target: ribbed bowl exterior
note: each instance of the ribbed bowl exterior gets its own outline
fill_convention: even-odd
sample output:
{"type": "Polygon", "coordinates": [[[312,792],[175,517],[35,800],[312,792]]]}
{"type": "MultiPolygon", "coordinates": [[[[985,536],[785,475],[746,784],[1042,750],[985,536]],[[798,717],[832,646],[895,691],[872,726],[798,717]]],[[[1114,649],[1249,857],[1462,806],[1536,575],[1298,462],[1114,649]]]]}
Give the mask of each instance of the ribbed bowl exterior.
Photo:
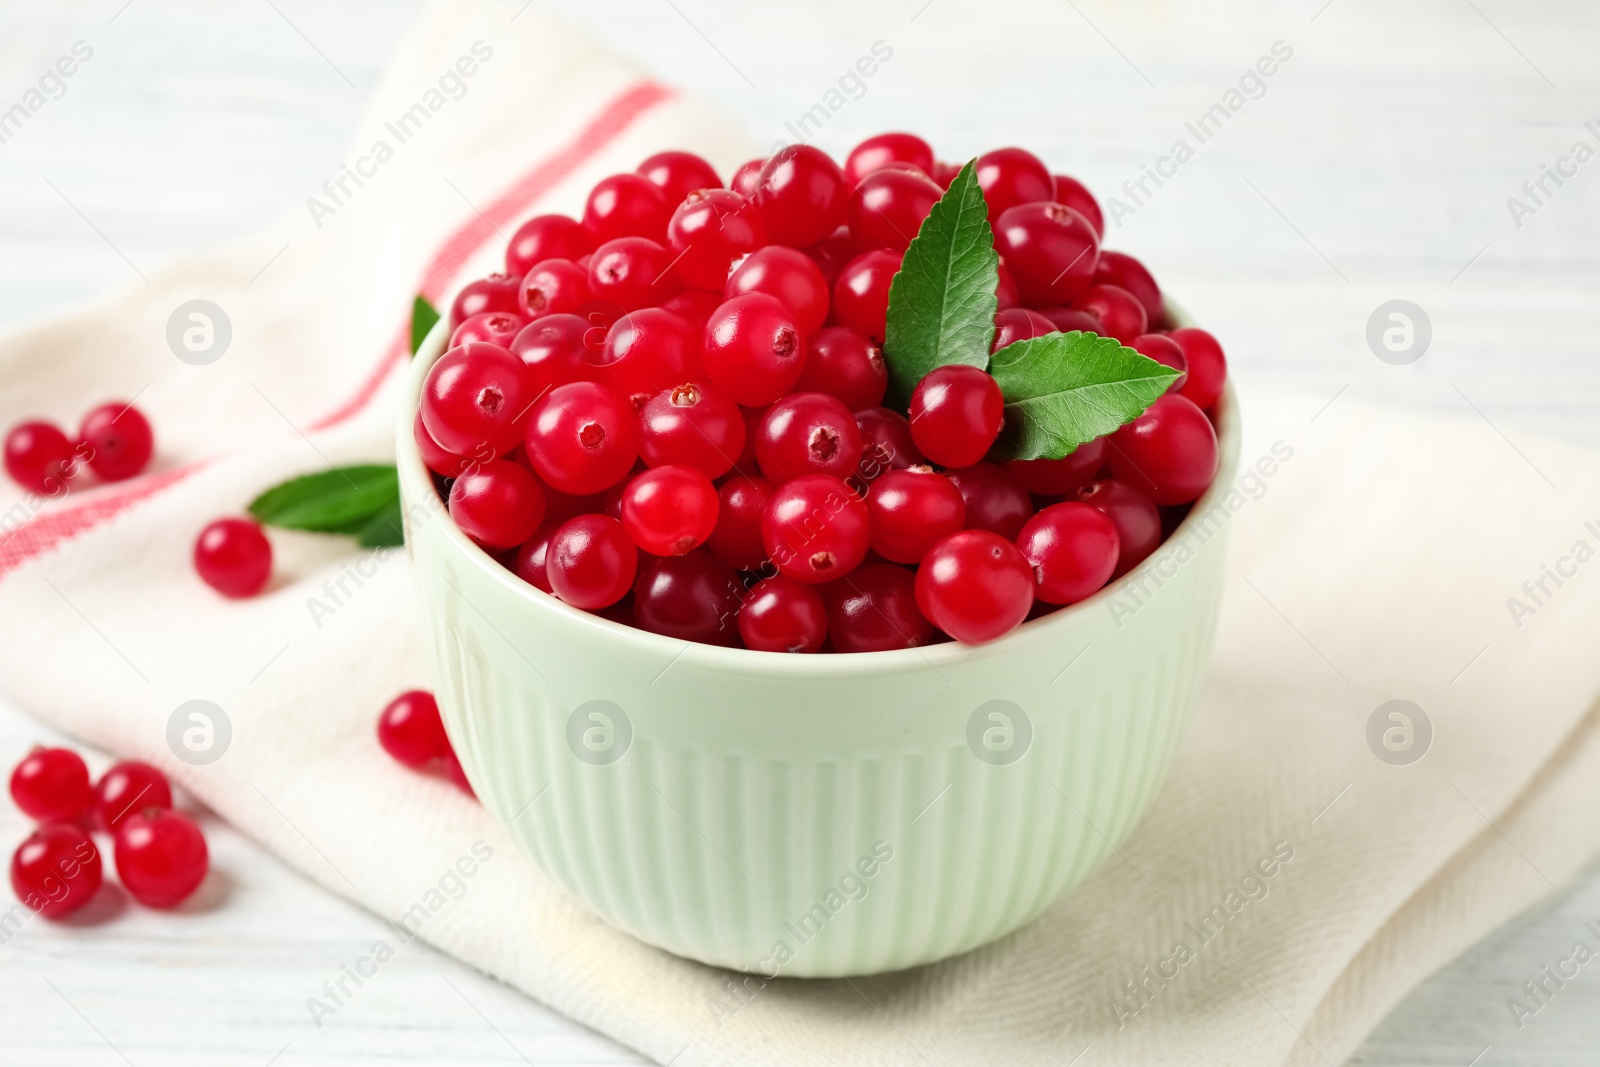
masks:
{"type": "MultiPolygon", "coordinates": [[[[976,648],[951,644],[891,653],[806,657],[753,653],[670,640],[577,611],[529,587],[470,543],[448,520],[411,440],[411,415],[403,416],[399,452],[407,538],[446,727],[478,796],[545,871],[611,923],[645,941],[696,960],[771,976],[835,976],[889,971],[948,957],[1000,937],[1028,922],[1094,869],[1130,831],[1159,788],[1192,713],[1211,646],[1221,587],[1227,524],[1204,522],[1237,464],[1231,396],[1224,401],[1219,484],[1157,555],[1092,599],[1025,625],[1002,640],[976,648]]],[[[408,398],[414,403],[422,378],[445,341],[437,330],[418,357],[408,398]]]]}

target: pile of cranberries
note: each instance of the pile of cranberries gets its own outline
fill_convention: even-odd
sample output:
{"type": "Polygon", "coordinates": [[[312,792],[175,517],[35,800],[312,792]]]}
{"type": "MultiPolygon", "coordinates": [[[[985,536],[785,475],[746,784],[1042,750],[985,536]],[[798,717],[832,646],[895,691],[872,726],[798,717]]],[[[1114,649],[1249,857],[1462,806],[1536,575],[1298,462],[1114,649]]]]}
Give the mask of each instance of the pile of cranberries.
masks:
{"type": "Polygon", "coordinates": [[[4,445],[4,465],[11,479],[28,491],[51,497],[62,495],[85,464],[104,482],[120,481],[136,476],[146,467],[154,451],[154,438],[149,422],[130,402],[112,401],[96,407],[83,418],[75,438],[71,438],[55,424],[44,420],[29,420],[13,426],[6,434],[4,445]]]}
{"type": "Polygon", "coordinates": [[[12,771],[9,791],[18,808],[41,825],[14,851],[9,878],[18,900],[44,918],[60,919],[82,908],[98,893],[103,881],[103,859],[89,832],[90,828],[113,835],[116,872],[125,889],[140,903],[153,908],[173,908],[188,898],[202,883],[210,866],[207,846],[198,824],[173,808],[170,784],[157,768],[135,760],[115,764],[93,785],[84,759],[68,748],[35,748],[12,771]]]}
{"type": "Polygon", "coordinates": [[[581,219],[543,214],[522,224],[506,249],[506,270],[466,284],[450,307],[450,346],[427,375],[414,425],[415,440],[457,527],[530,584],[579,608],[675,638],[779,652],[861,652],[998,638],[1028,618],[1083,599],[1148,556],[1215,476],[1218,446],[1210,414],[1223,390],[1226,363],[1217,341],[1200,329],[1170,329],[1159,287],[1139,260],[1098,247],[1104,223],[1092,195],[1021,148],[999,148],[976,159],[1000,260],[994,348],[1059,330],[1106,334],[1183,373],[1139,419],[1060,458],[1000,463],[986,460],[1004,420],[1001,390],[982,369],[944,365],[925,376],[904,407],[885,406],[889,377],[882,352],[889,288],[905,249],[959,168],[938,162],[925,140],[894,132],[858,144],[841,167],[820,149],[800,144],[739,167],[725,187],[704,159],[667,151],[594,186],[581,219]]]}

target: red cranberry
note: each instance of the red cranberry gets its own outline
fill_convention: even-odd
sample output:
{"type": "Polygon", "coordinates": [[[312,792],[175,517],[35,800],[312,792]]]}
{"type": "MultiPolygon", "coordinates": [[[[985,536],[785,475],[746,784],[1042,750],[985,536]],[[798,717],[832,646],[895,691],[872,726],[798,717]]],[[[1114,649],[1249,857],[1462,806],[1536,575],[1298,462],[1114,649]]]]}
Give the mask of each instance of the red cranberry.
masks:
{"type": "Polygon", "coordinates": [[[1097,236],[1103,238],[1104,234],[1104,219],[1102,211],[1096,199],[1083,183],[1072,177],[1058,174],[1054,176],[1054,194],[1050,199],[1077,211],[1089,221],[1097,236]]]}
{"type": "Polygon", "coordinates": [[[231,598],[253,597],[265,587],[270,577],[272,560],[271,545],[258,523],[240,518],[225,518],[214,521],[202,530],[194,545],[193,560],[196,571],[205,582],[220,593],[231,598]]]}
{"type": "Polygon", "coordinates": [[[625,237],[637,237],[659,242],[665,239],[667,222],[673,208],[659,188],[639,174],[626,173],[608,176],[596,184],[591,191],[585,205],[583,224],[598,244],[625,237]]]}
{"type": "Polygon", "coordinates": [[[520,287],[520,277],[501,273],[491,273],[464,286],[453,301],[449,321],[451,331],[468,318],[481,313],[498,311],[515,314],[519,312],[518,294],[520,287]]]}
{"type": "Polygon", "coordinates": [[[452,751],[435,698],[429,691],[417,689],[401,693],[385,707],[379,717],[377,730],[379,743],[391,757],[405,766],[419,770],[426,768],[452,751]]]}
{"type": "Polygon", "coordinates": [[[1170,337],[1183,351],[1188,371],[1188,379],[1179,392],[1203,410],[1210,410],[1221,397],[1225,385],[1227,372],[1226,361],[1222,348],[1215,338],[1205,330],[1187,327],[1172,331],[1170,337]]]}
{"type": "Polygon", "coordinates": [[[758,473],[758,465],[755,455],[755,442],[768,407],[740,407],[740,411],[746,428],[745,444],[734,464],[736,473],[754,475],[758,473]]]}
{"type": "Polygon", "coordinates": [[[40,748],[33,750],[13,769],[9,785],[12,798],[25,814],[39,822],[73,822],[89,811],[93,800],[87,766],[79,755],[69,748],[40,748]]]}
{"type": "Polygon", "coordinates": [[[677,293],[682,285],[672,269],[673,253],[655,241],[642,237],[623,237],[605,242],[596,249],[588,265],[590,293],[594,299],[612,304],[625,311],[656,305],[677,293]]]}
{"type": "Polygon", "coordinates": [[[636,625],[645,630],[682,640],[722,645],[736,644],[738,636],[738,615],[744,588],[738,573],[703,549],[680,556],[647,559],[641,565],[634,586],[633,617],[636,625]]]}
{"type": "Polygon", "coordinates": [[[832,580],[850,572],[863,560],[870,544],[870,522],[865,504],[839,479],[821,474],[800,477],[775,490],[768,502],[762,525],[763,546],[781,574],[810,585],[832,580]]]}
{"type": "Polygon", "coordinates": [[[1033,511],[1032,501],[1027,491],[1006,468],[992,463],[985,462],[944,472],[960,491],[965,505],[964,528],[988,530],[1009,540],[1015,538],[1033,511]]]}
{"type": "Polygon", "coordinates": [[[871,548],[883,558],[896,563],[916,564],[934,543],[963,528],[965,506],[960,490],[946,477],[923,465],[888,472],[873,483],[866,499],[871,525],[871,548]]]}
{"type": "Polygon", "coordinates": [[[522,360],[503,348],[483,343],[473,343],[447,352],[431,368],[424,383],[420,406],[426,430],[441,447],[454,454],[481,460],[503,455],[513,449],[520,440],[534,395],[529,388],[529,375],[522,360]]]}
{"type": "Polygon", "coordinates": [[[1017,540],[1018,548],[1032,566],[1036,597],[1048,603],[1069,604],[1082,600],[1101,588],[1112,575],[1119,553],[1119,535],[1111,519],[1094,507],[1079,502],[1065,502],[1045,507],[1027,522],[1017,540]]]}
{"type": "Polygon", "coordinates": [[[61,430],[52,424],[34,420],[14,426],[7,435],[5,443],[5,467],[12,479],[26,490],[53,497],[65,490],[67,481],[75,474],[74,448],[72,443],[61,430]]]}
{"type": "Polygon", "coordinates": [[[704,543],[716,525],[719,503],[717,490],[702,471],[684,465],[670,464],[649,469],[633,477],[621,494],[620,517],[625,530],[640,549],[657,556],[682,555],[704,543]]]}
{"type": "Polygon", "coordinates": [[[587,270],[571,260],[561,259],[546,259],[532,266],[523,278],[519,292],[519,307],[525,317],[531,321],[550,314],[568,314],[581,312],[591,301],[587,270]]]}
{"type": "Polygon", "coordinates": [[[164,909],[178,906],[198,889],[209,869],[208,849],[202,831],[187,815],[171,810],[151,809],[133,813],[121,825],[115,834],[114,857],[119,879],[132,897],[145,906],[164,909]]]}
{"type": "Polygon", "coordinates": [[[924,615],[935,625],[959,641],[977,645],[1003,636],[1023,621],[1034,601],[1034,577],[1031,565],[1014,543],[988,531],[970,529],[951,534],[929,550],[917,572],[915,587],[916,602],[924,615]]]}
{"type": "Polygon", "coordinates": [[[1106,438],[1096,438],[1079,446],[1066,456],[1058,459],[1039,459],[1007,462],[1006,468],[1029,492],[1045,497],[1062,496],[1073,492],[1093,478],[1103,465],[1106,452],[1106,438]]]}
{"type": "Polygon", "coordinates": [[[599,379],[639,409],[660,391],[699,376],[699,338],[693,326],[680,316],[661,308],[643,308],[624,315],[608,331],[598,367],[599,379]]]}
{"type": "Polygon", "coordinates": [[[1002,261],[997,264],[997,283],[996,287],[997,311],[1002,311],[1020,306],[1021,298],[1015,281],[1008,267],[1002,261]]]}
{"type": "Polygon", "coordinates": [[[1129,292],[1119,287],[1105,284],[1094,284],[1089,287],[1073,305],[1074,309],[1085,312],[1100,324],[1099,332],[1126,344],[1147,331],[1148,323],[1143,305],[1129,292]]]}
{"type": "Polygon", "coordinates": [[[1021,308],[1012,308],[998,311],[995,318],[996,330],[991,345],[991,354],[1019,341],[1040,337],[1057,331],[1053,322],[1037,311],[1021,308]]]}
{"type": "Polygon", "coordinates": [[[879,249],[856,256],[841,271],[834,285],[833,311],[838,324],[851,328],[880,344],[884,341],[887,304],[890,285],[901,264],[901,253],[885,249],[879,249]]]}
{"type": "Polygon", "coordinates": [[[760,292],[773,297],[789,310],[801,332],[809,336],[822,327],[829,310],[829,289],[827,281],[814,260],[802,251],[779,245],[771,245],[757,250],[744,259],[728,277],[723,292],[725,300],[747,293],[760,292]]]}
{"type": "Polygon", "coordinates": [[[1102,327],[1099,321],[1084,311],[1061,306],[1041,308],[1038,313],[1052,323],[1056,329],[1062,332],[1076,332],[1099,333],[1102,327]]]}
{"type": "Polygon", "coordinates": [[[1159,363],[1179,371],[1179,375],[1168,388],[1169,392],[1181,393],[1187,382],[1187,360],[1181,347],[1166,334],[1142,334],[1130,341],[1129,346],[1159,363]]]}
{"type": "Polygon", "coordinates": [[[545,506],[542,489],[535,477],[520,465],[503,459],[495,459],[475,466],[455,479],[450,490],[448,507],[451,518],[461,530],[479,544],[493,548],[511,548],[519,545],[532,536],[542,520],[545,506]]]}
{"type": "Polygon", "coordinates": [[[768,405],[790,390],[804,368],[805,338],[789,310],[778,300],[763,293],[748,293],[725,301],[708,319],[704,337],[703,364],[709,383],[746,408],[768,405]]]}
{"type": "Polygon", "coordinates": [[[903,132],[888,132],[868,138],[854,147],[847,157],[843,169],[846,180],[857,186],[864,177],[893,163],[906,163],[915,167],[926,175],[932,175],[935,167],[934,153],[930,145],[918,136],[903,132]]]}
{"type": "Polygon", "coordinates": [[[746,427],[740,408],[730,400],[705,385],[690,382],[664,390],[647,402],[640,413],[640,455],[651,468],[675,463],[691,466],[714,480],[730,470],[745,446],[746,427]]]}
{"type": "Polygon", "coordinates": [[[10,868],[10,882],[17,899],[26,907],[47,919],[60,920],[90,902],[102,884],[103,870],[100,855],[89,836],[76,826],[56,824],[39,828],[19,846],[13,856],[10,868]]]}
{"type": "Polygon", "coordinates": [[[840,653],[873,652],[925,646],[935,639],[934,627],[917,607],[914,573],[907,568],[891,564],[874,564],[861,567],[829,588],[829,630],[833,649],[840,653]]]}
{"type": "Polygon", "coordinates": [[[444,757],[441,766],[445,776],[449,781],[468,796],[476,800],[476,794],[472,787],[456,754],[452,752],[444,757]]]}
{"type": "Polygon", "coordinates": [[[552,390],[537,404],[527,426],[525,445],[529,459],[541,479],[561,491],[577,495],[595,493],[612,485],[627,474],[638,456],[639,438],[637,418],[630,404],[603,384],[577,381],[552,390]]]}
{"type": "Polygon", "coordinates": [[[723,300],[720,292],[690,288],[666,300],[660,305],[663,309],[674,312],[689,321],[697,330],[702,331],[710,316],[723,300]]]}
{"type": "Polygon", "coordinates": [[[104,481],[121,481],[139,474],[149,462],[154,449],[153,434],[149,423],[143,414],[129,403],[117,401],[96,407],[87,414],[80,425],[78,436],[89,466],[104,481]]]}
{"type": "Polygon", "coordinates": [[[762,580],[752,588],[739,613],[738,626],[740,635],[746,647],[756,651],[791,653],[816,653],[827,639],[828,611],[822,597],[813,586],[800,583],[780,575],[762,580]]]}
{"type": "Polygon", "coordinates": [[[447,344],[447,349],[452,349],[468,343],[483,342],[509,349],[515,338],[525,326],[527,321],[522,316],[501,312],[484,312],[470,317],[454,330],[447,344]]]}
{"type": "Polygon", "coordinates": [[[1017,284],[1023,303],[1037,307],[1072,303],[1091,283],[1098,260],[1098,239],[1091,225],[1082,215],[1060,204],[1046,202],[1024,204],[1008,209],[997,221],[995,231],[995,247],[1002,255],[1017,284]]]}
{"type": "Polygon", "coordinates": [[[755,570],[768,559],[761,535],[762,518],[773,489],[771,483],[760,477],[735,476],[724,482],[718,491],[719,505],[716,525],[706,544],[711,553],[727,564],[739,570],[755,570]]]}
{"type": "Polygon", "coordinates": [[[506,251],[506,274],[519,279],[536,263],[549,259],[576,260],[593,251],[595,245],[592,237],[577,220],[556,213],[532,217],[514,233],[506,251]]]}
{"type": "Polygon", "coordinates": [[[863,481],[870,482],[888,470],[906,468],[923,462],[925,458],[915,445],[909,422],[904,415],[884,407],[873,407],[857,410],[853,415],[863,442],[860,472],[863,481]]]}
{"type": "Polygon", "coordinates": [[[526,582],[547,593],[552,592],[547,573],[547,558],[549,545],[556,528],[574,515],[564,514],[557,518],[552,518],[547,507],[546,521],[536,533],[518,549],[509,568],[526,582]]]}
{"type": "Polygon", "coordinates": [[[93,809],[96,825],[104,831],[115,831],[128,816],[136,811],[171,808],[172,804],[171,787],[166,777],[158,768],[140,761],[123,761],[113,765],[104,773],[95,786],[93,809]]]}
{"type": "Polygon", "coordinates": [[[1158,506],[1142,493],[1120,481],[1106,479],[1092,482],[1080,488],[1076,494],[1076,500],[1099,510],[1109,518],[1117,529],[1119,540],[1118,562],[1111,575],[1112,580],[1122,576],[1153,553],[1163,539],[1161,517],[1158,506]]]}
{"type": "Polygon", "coordinates": [[[918,449],[933,462],[948,467],[966,467],[982,459],[999,433],[1003,419],[1004,400],[998,383],[985,371],[965,364],[951,364],[936,368],[923,377],[912,393],[910,408],[911,433],[918,449]]]}
{"type": "Polygon", "coordinates": [[[661,191],[668,205],[678,205],[689,195],[698,190],[720,187],[721,182],[714,168],[700,156],[684,151],[664,151],[649,157],[636,167],[636,172],[661,191]]]}
{"type": "Polygon", "coordinates": [[[847,478],[856,470],[862,451],[861,435],[851,412],[837,399],[822,393],[803,392],[791,394],[772,404],[758,429],[755,452],[762,474],[778,486],[808,474],[825,474],[841,479],[847,478]]]}
{"type": "Polygon", "coordinates": [[[917,234],[923,221],[943,194],[943,190],[924,174],[900,169],[880,169],[866,176],[859,182],[849,202],[849,228],[858,248],[887,248],[902,252],[917,234]]]}
{"type": "Polygon", "coordinates": [[[844,266],[861,251],[856,247],[848,226],[841,226],[828,237],[807,249],[807,254],[817,264],[828,284],[830,292],[844,266]]]}
{"type": "Polygon", "coordinates": [[[1108,250],[1101,250],[1094,277],[1095,284],[1111,284],[1126,290],[1136,297],[1145,309],[1149,323],[1153,329],[1163,323],[1165,318],[1164,300],[1160,289],[1150,272],[1138,259],[1124,253],[1108,250]]]}
{"type": "Polygon", "coordinates": [[[580,608],[595,610],[614,604],[630,591],[638,568],[638,551],[619,520],[606,515],[586,514],[574,518],[561,525],[553,534],[546,555],[546,575],[553,593],[563,601],[580,608]]]}
{"type": "Polygon", "coordinates": [[[756,195],[762,170],[766,162],[766,157],[749,160],[738,167],[729,178],[728,187],[748,199],[753,200],[756,195]]]}
{"type": "Polygon", "coordinates": [[[989,220],[993,225],[1006,210],[1019,205],[1051,201],[1054,193],[1054,181],[1044,163],[1032,154],[1020,148],[1009,147],[994,150],[979,156],[976,161],[976,177],[986,200],[989,220]]]}
{"type": "Polygon", "coordinates": [[[696,288],[721,292],[727,280],[732,262],[764,245],[766,238],[765,224],[754,204],[733,191],[719,188],[707,188],[689,193],[673,214],[667,230],[668,244],[676,254],[673,270],[685,284],[696,288]]]}
{"type": "Polygon", "coordinates": [[[775,243],[802,249],[821,241],[846,220],[850,189],[840,168],[826,153],[809,145],[792,145],[781,149],[764,163],[757,184],[755,200],[767,224],[768,236],[775,243]]]}
{"type": "Polygon", "coordinates": [[[881,347],[854,330],[844,327],[826,327],[811,335],[806,365],[795,387],[797,391],[824,393],[839,399],[851,412],[880,405],[887,389],[888,374],[881,347]]]}
{"type": "Polygon", "coordinates": [[[1208,488],[1217,471],[1218,451],[1215,431],[1203,412],[1185,397],[1169,393],[1158,398],[1140,417],[1118,429],[1110,438],[1110,466],[1116,478],[1134,487],[1161,505],[1185,504],[1198,498],[1208,488]]]}
{"type": "Polygon", "coordinates": [[[597,378],[605,332],[595,328],[585,319],[575,314],[555,314],[542,317],[523,327],[510,344],[509,350],[521,359],[528,369],[527,383],[532,396],[541,396],[554,387],[572,382],[597,378]]]}
{"type": "Polygon", "coordinates": [[[934,169],[929,174],[942,188],[947,190],[960,171],[961,167],[957,165],[943,162],[935,162],[934,169]]]}

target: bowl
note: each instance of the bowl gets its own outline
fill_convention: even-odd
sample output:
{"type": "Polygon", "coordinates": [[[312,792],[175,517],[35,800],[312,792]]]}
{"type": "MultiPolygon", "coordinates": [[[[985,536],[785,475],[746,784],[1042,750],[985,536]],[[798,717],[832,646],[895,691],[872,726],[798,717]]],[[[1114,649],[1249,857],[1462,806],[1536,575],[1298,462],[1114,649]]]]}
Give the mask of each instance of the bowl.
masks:
{"type": "Polygon", "coordinates": [[[443,320],[429,334],[411,366],[396,437],[405,531],[444,723],[469,780],[486,808],[543,870],[610,924],[679,956],[768,977],[857,975],[900,969],[949,957],[1004,936],[1032,920],[1096,868],[1131,830],[1159,788],[1192,715],[1210,652],[1221,591],[1228,513],[1223,500],[1238,463],[1239,433],[1232,387],[1217,407],[1221,459],[1216,481],[1153,557],[1087,600],[1038,619],[985,646],[947,644],[886,652],[800,656],[725,648],[667,638],[575,609],[525,583],[468,539],[451,523],[413,440],[413,418],[424,377],[448,341],[443,320]]]}

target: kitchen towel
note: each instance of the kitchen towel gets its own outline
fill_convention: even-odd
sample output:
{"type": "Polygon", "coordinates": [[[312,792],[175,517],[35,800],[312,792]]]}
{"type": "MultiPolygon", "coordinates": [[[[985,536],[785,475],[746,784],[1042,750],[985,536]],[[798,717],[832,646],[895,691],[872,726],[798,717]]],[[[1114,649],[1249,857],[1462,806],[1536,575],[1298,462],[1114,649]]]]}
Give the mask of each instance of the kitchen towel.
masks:
{"type": "Polygon", "coordinates": [[[1240,386],[1247,430],[1243,466],[1230,495],[1231,562],[1214,660],[1192,731],[1154,807],[1112,860],[1029,927],[964,957],[909,972],[849,980],[749,983],[648,947],[606,926],[541,874],[468,798],[443,781],[404,771],[376,747],[375,714],[401,688],[429,685],[404,553],[359,551],[347,540],[273,531],[277,574],[262,597],[225,602],[195,578],[188,555],[197,530],[296,473],[391,457],[412,294],[444,304],[462,283],[497,267],[506,236],[536,212],[579,212],[588,186],[664,147],[700,151],[725,174],[756,152],[730,124],[536,13],[488,0],[445,0],[426,11],[385,77],[347,159],[281,226],[242,246],[174,266],[103,301],[0,339],[0,412],[73,421],[94,402],[134,396],[157,428],[159,455],[142,478],[41,500],[7,485],[0,506],[0,683],[16,705],[100,748],[157,763],[205,803],[314,880],[396,922],[478,841],[492,850],[463,901],[429,908],[422,938],[665,1064],[1307,1064],[1340,1062],[1407,988],[1563,880],[1600,844],[1600,661],[1594,653],[1600,594],[1600,457],[1536,440],[1513,448],[1489,426],[1240,386]],[[176,708],[209,700],[228,723],[214,763],[180,761],[167,737],[176,708]]]}

